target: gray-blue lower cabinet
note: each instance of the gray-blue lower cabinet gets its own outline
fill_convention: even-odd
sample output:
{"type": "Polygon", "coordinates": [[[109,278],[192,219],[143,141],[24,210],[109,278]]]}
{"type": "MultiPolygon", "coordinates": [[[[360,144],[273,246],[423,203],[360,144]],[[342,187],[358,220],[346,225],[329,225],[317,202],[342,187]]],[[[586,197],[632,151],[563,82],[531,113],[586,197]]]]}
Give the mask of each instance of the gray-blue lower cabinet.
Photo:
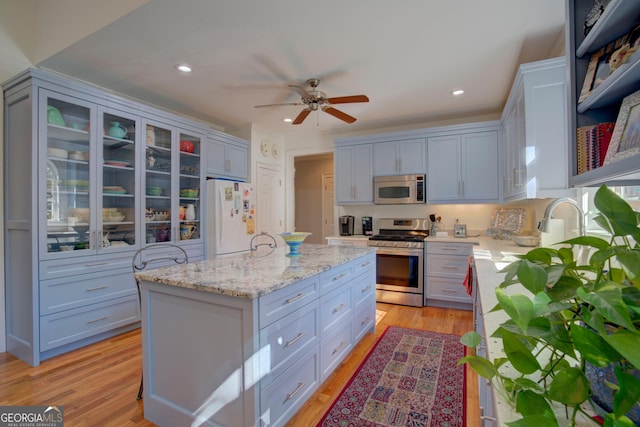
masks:
{"type": "Polygon", "coordinates": [[[257,426],[282,426],[292,417],[364,335],[375,330],[375,253],[367,255],[254,299],[226,295],[146,281],[142,281],[142,304],[144,396],[144,417],[160,426],[190,425],[195,420],[198,425],[257,426]]]}

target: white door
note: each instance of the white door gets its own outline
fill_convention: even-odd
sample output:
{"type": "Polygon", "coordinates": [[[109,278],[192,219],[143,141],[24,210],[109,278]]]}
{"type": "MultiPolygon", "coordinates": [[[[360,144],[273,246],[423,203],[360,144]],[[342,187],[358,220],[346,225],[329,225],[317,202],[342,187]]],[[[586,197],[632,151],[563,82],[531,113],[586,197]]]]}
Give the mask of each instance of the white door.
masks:
{"type": "Polygon", "coordinates": [[[285,207],[284,202],[283,167],[276,165],[270,165],[258,163],[257,168],[257,178],[256,182],[257,192],[257,205],[256,214],[257,226],[256,231],[260,232],[264,231],[272,235],[278,234],[284,231],[284,225],[285,207]]]}
{"type": "Polygon", "coordinates": [[[334,178],[333,174],[322,174],[322,242],[326,243],[326,238],[335,234],[334,229],[334,178]]]}

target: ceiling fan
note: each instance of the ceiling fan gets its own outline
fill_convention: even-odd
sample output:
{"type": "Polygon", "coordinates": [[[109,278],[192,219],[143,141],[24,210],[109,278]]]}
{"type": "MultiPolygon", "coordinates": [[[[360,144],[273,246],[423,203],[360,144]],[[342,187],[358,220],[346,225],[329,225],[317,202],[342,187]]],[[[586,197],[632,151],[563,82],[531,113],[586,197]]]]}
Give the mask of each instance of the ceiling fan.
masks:
{"type": "Polygon", "coordinates": [[[257,108],[291,105],[307,105],[307,107],[301,111],[292,123],[294,125],[301,124],[312,111],[317,111],[319,107],[323,111],[335,117],[348,123],[356,122],[356,118],[333,107],[330,105],[363,102],[369,102],[367,95],[357,95],[337,97],[327,97],[324,92],[317,90],[320,80],[316,78],[305,81],[312,88],[308,90],[298,85],[290,84],[289,87],[295,91],[302,97],[300,102],[259,105],[254,107],[257,108]]]}

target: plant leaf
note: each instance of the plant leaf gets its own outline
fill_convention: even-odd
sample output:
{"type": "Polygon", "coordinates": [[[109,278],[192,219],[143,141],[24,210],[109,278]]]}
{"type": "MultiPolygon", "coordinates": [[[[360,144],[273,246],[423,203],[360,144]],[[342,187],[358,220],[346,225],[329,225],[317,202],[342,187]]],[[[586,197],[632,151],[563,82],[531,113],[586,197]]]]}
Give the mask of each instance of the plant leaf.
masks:
{"type": "Polygon", "coordinates": [[[570,326],[571,332],[575,346],[578,351],[583,358],[592,364],[596,366],[604,367],[615,361],[619,361],[621,357],[600,335],[587,328],[579,326],[575,323],[570,326]]]}
{"type": "Polygon", "coordinates": [[[493,364],[488,360],[482,357],[478,356],[466,356],[457,360],[457,364],[460,365],[467,362],[476,373],[484,378],[488,379],[492,379],[497,373],[497,371],[493,364]]]}
{"type": "Polygon", "coordinates": [[[536,248],[529,251],[526,255],[526,260],[535,263],[540,263],[546,265],[551,264],[552,258],[559,256],[557,250],[550,248],[536,248]]]}
{"type": "Polygon", "coordinates": [[[622,293],[619,285],[612,282],[606,282],[594,292],[587,292],[581,288],[577,290],[578,296],[595,307],[598,312],[603,316],[605,320],[632,330],[636,327],[632,324],[628,309],[622,299],[622,293]]]}
{"type": "Polygon", "coordinates": [[[604,427],[638,427],[632,420],[625,416],[623,416],[616,418],[614,414],[610,413],[604,417],[604,427]]]}
{"type": "Polygon", "coordinates": [[[603,185],[598,190],[594,198],[594,203],[597,209],[609,220],[614,236],[632,236],[635,241],[640,241],[640,230],[638,227],[638,216],[629,204],[614,192],[610,189],[603,185]]]}
{"type": "Polygon", "coordinates": [[[502,334],[503,345],[505,353],[515,369],[522,373],[527,374],[533,373],[541,368],[538,361],[524,343],[518,339],[516,335],[508,331],[504,330],[502,334]]]}
{"type": "Polygon", "coordinates": [[[510,296],[502,289],[496,288],[495,292],[500,306],[526,335],[527,327],[533,313],[533,303],[528,297],[518,294],[510,296]]]}
{"type": "Polygon", "coordinates": [[[550,322],[550,329],[548,333],[544,338],[549,345],[567,355],[571,357],[575,358],[575,354],[573,344],[570,337],[567,329],[564,323],[558,322],[550,322]]]}
{"type": "Polygon", "coordinates": [[[537,317],[536,318],[549,312],[549,307],[551,300],[549,296],[545,292],[539,291],[541,292],[536,293],[533,300],[533,317],[537,317]]]}
{"type": "Polygon", "coordinates": [[[604,339],[619,353],[633,365],[636,369],[640,369],[640,350],[640,332],[634,329],[633,332],[628,330],[623,330],[604,336],[604,339]]]}
{"type": "Polygon", "coordinates": [[[629,412],[638,401],[640,398],[640,379],[629,373],[623,371],[618,366],[614,369],[619,386],[619,390],[614,396],[614,412],[617,417],[619,417],[629,412]]]}
{"type": "Polygon", "coordinates": [[[582,286],[582,282],[578,279],[574,277],[568,276],[562,276],[554,285],[546,290],[546,291],[553,300],[558,301],[565,301],[575,297],[577,289],[582,286]]]}
{"type": "Polygon", "coordinates": [[[563,264],[572,264],[574,261],[574,256],[573,251],[571,248],[567,247],[563,247],[558,249],[558,255],[560,259],[563,264]]]}
{"type": "Polygon", "coordinates": [[[617,255],[617,260],[620,264],[625,272],[631,279],[635,280],[640,279],[640,251],[625,250],[621,250],[617,255]]]}
{"type": "Polygon", "coordinates": [[[536,294],[543,291],[547,282],[547,272],[540,266],[527,261],[520,262],[517,272],[517,277],[521,284],[532,293],[536,294]]]}
{"type": "Polygon", "coordinates": [[[589,385],[588,380],[582,371],[574,366],[569,368],[559,371],[552,381],[549,386],[549,396],[551,399],[571,406],[580,404],[589,398],[589,385]]]}
{"type": "Polygon", "coordinates": [[[597,249],[603,249],[608,247],[611,245],[607,241],[598,237],[588,236],[580,236],[575,238],[567,240],[560,243],[566,244],[588,246],[593,247],[597,249]]]}
{"type": "Polygon", "coordinates": [[[549,427],[558,427],[558,423],[555,414],[549,415],[535,414],[537,415],[529,415],[513,422],[507,422],[506,425],[510,427],[542,427],[540,426],[549,427]]]}
{"type": "Polygon", "coordinates": [[[526,417],[526,416],[535,415],[552,416],[553,412],[550,404],[543,396],[530,390],[523,390],[518,393],[516,400],[516,411],[526,417]]]}
{"type": "Polygon", "coordinates": [[[460,341],[462,344],[468,347],[475,348],[482,342],[482,336],[476,332],[474,331],[470,331],[461,336],[460,341]]]}

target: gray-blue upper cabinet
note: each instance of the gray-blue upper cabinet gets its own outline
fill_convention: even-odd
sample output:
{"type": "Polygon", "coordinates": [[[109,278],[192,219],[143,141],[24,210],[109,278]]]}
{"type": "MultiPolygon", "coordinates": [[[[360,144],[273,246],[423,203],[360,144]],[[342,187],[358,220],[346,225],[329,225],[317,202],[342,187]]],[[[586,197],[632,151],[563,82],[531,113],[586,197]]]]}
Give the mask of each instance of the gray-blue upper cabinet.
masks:
{"type": "Polygon", "coordinates": [[[497,203],[500,199],[500,157],[498,132],[500,127],[498,122],[488,122],[484,124],[477,124],[454,126],[432,130],[433,134],[427,138],[427,203],[497,203]]]}
{"type": "Polygon", "coordinates": [[[425,138],[412,138],[408,139],[383,142],[376,142],[373,146],[373,176],[408,174],[424,174],[426,171],[426,142],[425,138]]]}
{"type": "Polygon", "coordinates": [[[336,203],[339,205],[356,204],[371,204],[373,200],[372,148],[372,144],[358,144],[354,145],[337,146],[335,152],[334,160],[335,180],[335,187],[336,203]]]}
{"type": "Polygon", "coordinates": [[[229,178],[241,181],[248,181],[249,177],[249,142],[245,140],[217,132],[209,132],[206,141],[206,176],[214,178],[229,178]]]}

